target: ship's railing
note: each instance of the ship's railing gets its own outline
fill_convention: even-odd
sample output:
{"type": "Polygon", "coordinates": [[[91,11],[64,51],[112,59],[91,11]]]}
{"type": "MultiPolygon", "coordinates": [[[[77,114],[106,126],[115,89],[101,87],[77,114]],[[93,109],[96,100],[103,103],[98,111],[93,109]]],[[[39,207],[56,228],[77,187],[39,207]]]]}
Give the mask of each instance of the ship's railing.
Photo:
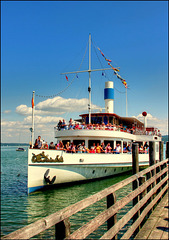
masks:
{"type": "Polygon", "coordinates": [[[104,226],[99,234],[99,239],[117,239],[119,232],[122,236],[121,239],[129,239],[134,236],[142,226],[153,210],[161,200],[168,190],[168,159],[159,162],[155,164],[154,154],[155,144],[151,142],[150,165],[149,167],[140,172],[139,173],[138,160],[137,144],[134,144],[133,148],[135,149],[132,156],[133,162],[133,174],[132,176],[82,200],[63,209],[43,218],[8,235],[1,238],[4,239],[29,239],[54,226],[53,239],[61,240],[62,239],[85,239],[96,231],[100,226],[104,226]],[[74,214],[77,214],[77,223],[79,218],[83,219],[82,224],[79,225],[79,229],[74,227],[73,232],[70,231],[71,227],[70,222],[71,217],[75,218],[74,214]],[[95,214],[93,208],[90,219],[85,219],[85,212],[87,207],[93,206],[93,204],[97,204],[96,212],[95,214]],[[118,195],[119,190],[126,193],[124,197],[119,198],[118,195]],[[120,211],[126,207],[127,209],[126,214],[122,216],[120,215],[120,211]],[[129,190],[126,191],[126,186],[129,186],[129,190]]]}
{"type": "Polygon", "coordinates": [[[84,125],[77,125],[79,127],[76,127],[76,125],[73,125],[71,127],[68,125],[63,126],[65,127],[60,127],[60,128],[56,126],[54,129],[57,133],[57,131],[72,130],[96,130],[117,131],[124,132],[136,135],[142,135],[153,136],[157,136],[161,137],[161,134],[156,131],[150,131],[150,132],[137,128],[133,129],[129,129],[124,127],[125,128],[119,127],[107,126],[103,125],[105,126],[99,125],[101,126],[96,126],[90,125],[92,126],[84,125]]]}

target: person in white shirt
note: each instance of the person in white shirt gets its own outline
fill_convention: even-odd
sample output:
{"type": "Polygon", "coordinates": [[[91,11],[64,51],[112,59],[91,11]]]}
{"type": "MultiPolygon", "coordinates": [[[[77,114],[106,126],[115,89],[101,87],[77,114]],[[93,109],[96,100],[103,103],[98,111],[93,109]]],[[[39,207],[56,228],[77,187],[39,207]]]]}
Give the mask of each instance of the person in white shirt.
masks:
{"type": "Polygon", "coordinates": [[[121,148],[120,144],[117,144],[116,149],[116,154],[119,154],[121,152],[121,148]]]}

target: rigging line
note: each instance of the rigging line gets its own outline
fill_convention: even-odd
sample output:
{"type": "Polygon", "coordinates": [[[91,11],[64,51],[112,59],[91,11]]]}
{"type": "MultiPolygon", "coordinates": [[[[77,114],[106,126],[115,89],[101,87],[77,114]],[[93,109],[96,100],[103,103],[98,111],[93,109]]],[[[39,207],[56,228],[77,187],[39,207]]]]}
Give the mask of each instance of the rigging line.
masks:
{"type": "Polygon", "coordinates": [[[119,91],[115,86],[114,89],[118,92],[122,94],[125,94],[127,92],[123,92],[119,91]]]}
{"type": "MultiPolygon", "coordinates": [[[[96,50],[97,48],[95,43],[93,43],[93,40],[92,42],[96,56],[97,56],[98,60],[99,61],[102,68],[104,68],[102,63],[98,55],[96,50]]],[[[104,73],[104,77],[108,79],[109,80],[110,80],[105,70],[103,70],[104,73]]]]}
{"type": "MultiPolygon", "coordinates": [[[[67,87],[66,87],[61,91],[56,94],[55,94],[52,96],[41,96],[37,94],[36,96],[40,97],[51,98],[59,95],[66,91],[70,86],[73,82],[75,78],[77,75],[77,73],[72,80],[67,87]]],[[[87,45],[84,56],[83,57],[80,65],[78,69],[78,71],[79,71],[84,60],[88,47],[88,42],[87,45]]]]}
{"type": "MultiPolygon", "coordinates": [[[[99,61],[102,68],[104,68],[102,63],[101,62],[101,61],[97,53],[95,44],[93,42],[92,40],[92,42],[96,56],[97,56],[98,60],[99,61]]],[[[104,71],[105,73],[105,70],[104,71]]]]}
{"type": "MultiPolygon", "coordinates": [[[[102,63],[101,62],[96,50],[97,46],[96,48],[96,45],[92,42],[96,55],[99,61],[102,68],[104,68],[102,63]]],[[[110,82],[111,80],[105,70],[103,70],[104,74],[104,77],[108,79],[110,82]]]]}
{"type": "MultiPolygon", "coordinates": [[[[93,44],[96,55],[100,63],[102,68],[103,68],[103,66],[96,51],[96,47],[97,48],[95,44],[92,42],[92,44],[93,44]]],[[[122,92],[117,89],[115,86],[114,89],[118,92],[122,94],[125,94],[127,92],[122,92]]],[[[110,81],[111,80],[108,75],[107,75],[105,70],[104,69],[105,77],[110,81]]]]}
{"type": "MultiPolygon", "coordinates": [[[[112,60],[112,63],[116,65],[117,67],[118,65],[118,64],[112,60]]],[[[94,43],[92,44],[94,44],[96,49],[98,49],[97,45],[94,43]]]]}
{"type": "MultiPolygon", "coordinates": [[[[96,51],[96,46],[92,41],[92,45],[93,44],[96,55],[100,63],[102,68],[103,68],[103,66],[96,51]]],[[[110,82],[110,79],[108,75],[107,75],[105,70],[104,69],[105,76],[110,82]]],[[[114,87],[117,92],[124,94],[126,92],[122,92],[120,91],[114,87]]]]}

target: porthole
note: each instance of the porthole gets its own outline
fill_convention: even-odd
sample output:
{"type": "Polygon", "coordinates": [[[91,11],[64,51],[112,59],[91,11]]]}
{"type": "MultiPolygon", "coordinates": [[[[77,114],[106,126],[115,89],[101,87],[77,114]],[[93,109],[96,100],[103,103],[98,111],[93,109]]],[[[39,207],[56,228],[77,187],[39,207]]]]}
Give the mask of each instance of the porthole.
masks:
{"type": "Polygon", "coordinates": [[[94,175],[95,171],[94,169],[92,173],[93,173],[94,175]]]}
{"type": "Polygon", "coordinates": [[[107,171],[107,169],[105,169],[105,174],[107,171]]]}

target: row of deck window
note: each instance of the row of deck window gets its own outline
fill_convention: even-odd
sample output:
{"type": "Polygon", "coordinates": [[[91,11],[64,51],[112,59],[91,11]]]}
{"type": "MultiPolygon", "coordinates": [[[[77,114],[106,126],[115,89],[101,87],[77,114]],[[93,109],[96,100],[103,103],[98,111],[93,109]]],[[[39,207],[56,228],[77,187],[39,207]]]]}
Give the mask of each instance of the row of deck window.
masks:
{"type": "MultiPolygon", "coordinates": [[[[98,139],[85,141],[84,139],[73,140],[73,141],[69,139],[65,140],[62,140],[64,147],[68,141],[69,143],[73,142],[74,145],[78,146],[78,145],[83,143],[84,141],[86,148],[91,149],[94,143],[95,143],[96,146],[98,142],[100,146],[103,141],[102,141],[98,139]]],[[[125,152],[126,147],[129,145],[132,147],[132,142],[130,141],[124,141],[118,140],[114,141],[108,140],[104,140],[104,144],[106,147],[109,142],[112,149],[113,150],[115,149],[118,144],[119,144],[121,148],[121,152],[125,152]]],[[[146,149],[146,153],[148,153],[148,143],[142,142],[137,142],[139,146],[140,151],[143,147],[143,151],[144,153],[146,149]]],[[[140,152],[141,154],[141,151],[140,152]]]]}

